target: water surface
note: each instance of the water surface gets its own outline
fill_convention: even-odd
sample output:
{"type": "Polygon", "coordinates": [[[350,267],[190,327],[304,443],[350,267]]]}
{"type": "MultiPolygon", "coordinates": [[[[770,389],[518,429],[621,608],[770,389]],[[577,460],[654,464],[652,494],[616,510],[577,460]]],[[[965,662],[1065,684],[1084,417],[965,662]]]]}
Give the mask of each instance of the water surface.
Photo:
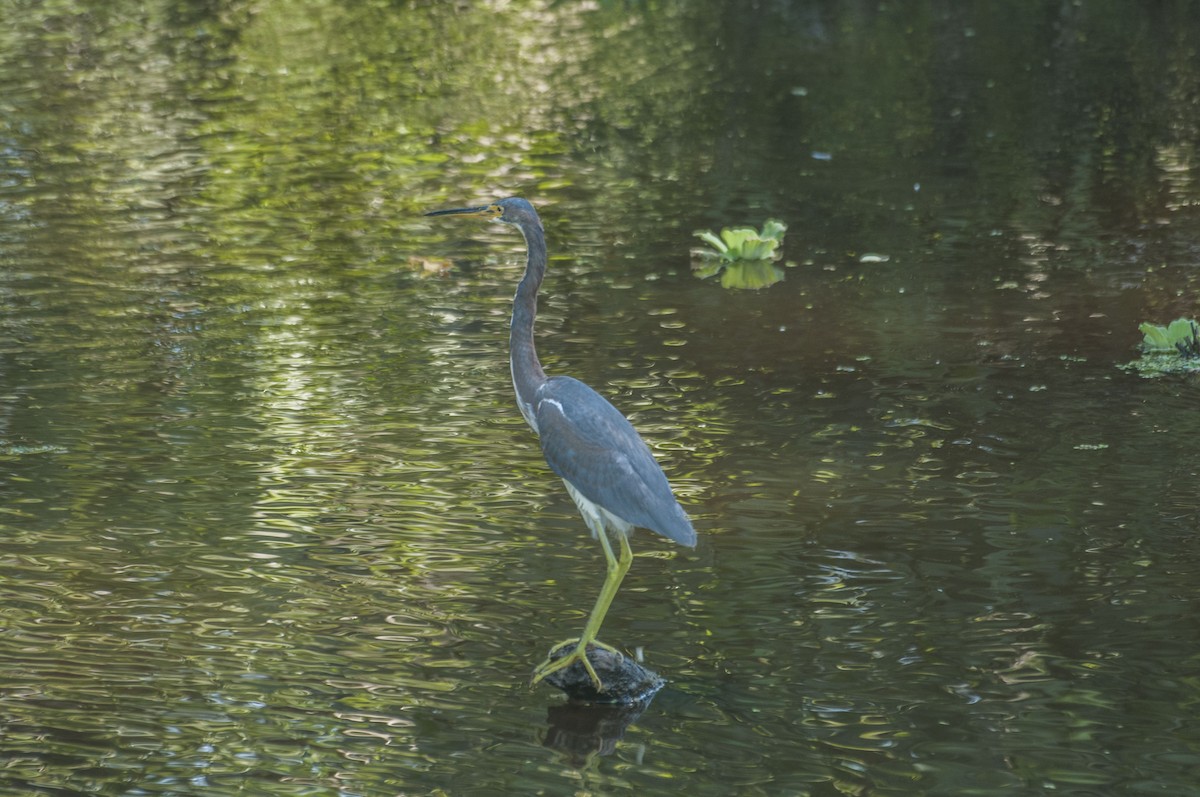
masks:
{"type": "Polygon", "coordinates": [[[970,8],[948,3],[574,3],[344,4],[249,2],[6,3],[0,15],[0,792],[15,794],[695,794],[798,795],[1199,794],[1197,588],[1200,581],[1194,379],[1143,379],[1116,367],[1136,357],[1137,323],[1197,315],[1196,4],[1092,3],[970,8]],[[513,405],[505,349],[511,294],[524,262],[520,235],[495,225],[421,218],[422,210],[527,195],[545,218],[553,257],[539,317],[546,368],[587,380],[627,412],[657,453],[702,538],[691,552],[646,533],[602,636],[645,657],[671,683],[641,715],[572,710],[528,675],[553,642],[578,632],[603,577],[602,557],[513,405]],[[693,231],[783,219],[787,279],[763,292],[732,292],[691,275],[693,231]]]}

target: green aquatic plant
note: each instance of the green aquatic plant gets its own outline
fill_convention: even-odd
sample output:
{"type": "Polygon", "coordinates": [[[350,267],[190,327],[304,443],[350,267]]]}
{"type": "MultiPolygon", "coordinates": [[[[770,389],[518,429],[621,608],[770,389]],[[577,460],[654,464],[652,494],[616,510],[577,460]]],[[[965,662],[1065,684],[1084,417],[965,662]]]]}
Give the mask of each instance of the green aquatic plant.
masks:
{"type": "Polygon", "coordinates": [[[698,254],[703,258],[709,259],[714,258],[723,262],[733,262],[743,260],[777,260],[782,254],[776,250],[781,244],[787,228],[783,223],[776,220],[768,220],[760,231],[750,227],[724,228],[719,237],[711,231],[699,231],[694,235],[712,246],[715,251],[699,250],[698,254]]]}
{"type": "Polygon", "coordinates": [[[1143,376],[1150,377],[1171,374],[1200,372],[1200,327],[1195,320],[1179,318],[1164,327],[1146,322],[1138,326],[1144,337],[1141,345],[1142,355],[1139,359],[1123,365],[1123,369],[1136,371],[1143,376]]]}
{"type": "Polygon", "coordinates": [[[708,278],[720,273],[722,287],[757,289],[769,286],[783,279],[783,270],[774,263],[783,255],[780,249],[787,226],[776,220],[768,220],[760,231],[750,227],[724,228],[719,235],[711,231],[699,231],[694,234],[712,248],[692,249],[694,261],[693,267],[698,277],[708,278]]]}
{"type": "Polygon", "coordinates": [[[1164,327],[1146,322],[1139,325],[1139,329],[1144,335],[1142,345],[1144,350],[1150,352],[1175,351],[1184,357],[1200,357],[1200,339],[1197,322],[1191,319],[1179,318],[1164,327]]]}

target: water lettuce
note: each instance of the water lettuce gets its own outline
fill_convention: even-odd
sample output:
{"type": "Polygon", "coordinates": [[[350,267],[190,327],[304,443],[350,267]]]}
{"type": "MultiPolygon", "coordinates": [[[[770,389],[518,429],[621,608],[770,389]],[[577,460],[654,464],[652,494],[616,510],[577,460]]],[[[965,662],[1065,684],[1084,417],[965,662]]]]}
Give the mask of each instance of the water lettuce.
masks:
{"type": "Polygon", "coordinates": [[[699,231],[694,234],[712,248],[691,251],[696,261],[694,267],[698,277],[707,278],[720,273],[722,287],[756,289],[766,287],[783,279],[783,270],[774,264],[782,255],[781,246],[787,226],[778,220],[768,220],[760,231],[751,227],[724,228],[718,235],[711,231],[699,231]]]}
{"type": "Polygon", "coordinates": [[[1142,355],[1139,359],[1121,366],[1125,370],[1135,371],[1146,377],[1153,377],[1167,374],[1200,373],[1200,326],[1192,319],[1179,318],[1164,327],[1146,322],[1139,325],[1139,329],[1143,334],[1142,355]]]}

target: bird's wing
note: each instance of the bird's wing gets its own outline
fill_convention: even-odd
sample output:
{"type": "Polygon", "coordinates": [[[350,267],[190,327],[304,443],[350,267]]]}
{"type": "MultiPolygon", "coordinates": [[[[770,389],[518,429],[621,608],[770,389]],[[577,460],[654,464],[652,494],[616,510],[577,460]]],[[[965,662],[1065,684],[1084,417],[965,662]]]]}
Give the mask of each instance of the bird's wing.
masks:
{"type": "Polygon", "coordinates": [[[569,377],[552,377],[539,388],[534,404],[537,427],[545,457],[551,469],[587,499],[632,525],[649,529],[687,546],[695,545],[696,535],[686,515],[674,497],[664,473],[646,445],[629,422],[613,405],[584,383],[569,377]]]}

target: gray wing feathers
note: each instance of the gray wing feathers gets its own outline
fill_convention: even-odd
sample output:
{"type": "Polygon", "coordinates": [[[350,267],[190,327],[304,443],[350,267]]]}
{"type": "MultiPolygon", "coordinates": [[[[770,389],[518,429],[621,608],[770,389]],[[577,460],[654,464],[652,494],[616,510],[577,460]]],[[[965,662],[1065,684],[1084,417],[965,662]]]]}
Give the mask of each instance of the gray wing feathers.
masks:
{"type": "Polygon", "coordinates": [[[626,418],[605,399],[584,383],[569,377],[552,377],[539,388],[534,403],[537,426],[544,454],[551,469],[588,499],[634,526],[649,529],[689,547],[695,545],[696,535],[688,518],[674,497],[664,473],[646,445],[626,418]]]}

